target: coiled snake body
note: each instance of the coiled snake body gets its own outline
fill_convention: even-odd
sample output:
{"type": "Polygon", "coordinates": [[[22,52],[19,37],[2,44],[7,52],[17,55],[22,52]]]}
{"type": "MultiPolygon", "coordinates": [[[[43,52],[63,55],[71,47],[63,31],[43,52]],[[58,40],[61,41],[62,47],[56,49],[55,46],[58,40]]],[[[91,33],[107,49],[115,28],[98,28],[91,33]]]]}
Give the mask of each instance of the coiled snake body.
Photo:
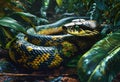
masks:
{"type": "Polygon", "coordinates": [[[48,68],[52,68],[58,66],[63,62],[64,58],[64,57],[68,57],[72,55],[76,54],[77,50],[77,48],[75,44],[74,45],[75,36],[67,33],[66,34],[62,34],[64,30],[61,26],[69,21],[70,21],[79,17],[69,17],[67,18],[61,19],[61,20],[56,22],[56,23],[45,25],[40,26],[36,27],[37,33],[33,30],[33,28],[28,29],[27,32],[28,34],[24,35],[26,34],[19,33],[16,37],[17,37],[17,40],[13,42],[10,51],[9,49],[10,58],[15,62],[29,69],[40,70],[38,69],[48,68]],[[50,35],[50,34],[54,34],[55,35],[50,35]]]}

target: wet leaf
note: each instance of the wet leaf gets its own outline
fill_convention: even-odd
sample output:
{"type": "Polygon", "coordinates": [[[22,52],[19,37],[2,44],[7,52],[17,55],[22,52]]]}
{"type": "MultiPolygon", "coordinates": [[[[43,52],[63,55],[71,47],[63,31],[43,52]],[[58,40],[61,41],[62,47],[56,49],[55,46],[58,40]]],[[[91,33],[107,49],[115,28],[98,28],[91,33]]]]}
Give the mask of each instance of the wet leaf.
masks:
{"type": "Polygon", "coordinates": [[[4,18],[0,18],[0,25],[6,27],[11,28],[9,29],[13,29],[19,32],[26,33],[25,28],[21,25],[15,20],[9,17],[2,17],[4,18]]]}
{"type": "Polygon", "coordinates": [[[22,16],[35,18],[36,16],[30,13],[20,12],[15,12],[17,13],[13,13],[21,16],[22,16]]]}

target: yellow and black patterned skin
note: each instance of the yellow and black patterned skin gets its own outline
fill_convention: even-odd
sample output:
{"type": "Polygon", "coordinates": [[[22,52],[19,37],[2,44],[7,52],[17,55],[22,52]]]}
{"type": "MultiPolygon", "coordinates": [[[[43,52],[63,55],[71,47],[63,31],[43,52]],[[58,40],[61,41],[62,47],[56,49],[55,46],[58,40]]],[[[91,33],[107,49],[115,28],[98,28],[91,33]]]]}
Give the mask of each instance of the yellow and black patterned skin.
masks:
{"type": "Polygon", "coordinates": [[[66,21],[66,24],[68,20],[72,20],[77,18],[75,17],[70,17],[72,18],[61,19],[61,20],[56,22],[56,23],[45,25],[40,26],[36,27],[37,31],[36,33],[33,28],[28,29],[27,32],[29,34],[25,34],[19,33],[16,37],[17,39],[13,42],[10,51],[9,49],[10,58],[16,63],[23,66],[24,67],[29,69],[38,70],[45,68],[45,69],[49,68],[53,68],[58,66],[61,65],[66,57],[71,57],[72,55],[76,55],[76,52],[78,52],[78,48],[76,47],[79,45],[74,42],[77,41],[79,37],[67,33],[63,34],[64,30],[62,26],[66,21]]]}
{"type": "MultiPolygon", "coordinates": [[[[74,36],[69,34],[53,35],[45,35],[45,33],[41,34],[35,33],[33,29],[31,28],[27,30],[28,34],[21,34],[21,33],[16,36],[17,39],[13,42],[10,50],[9,51],[10,58],[16,63],[26,68],[30,69],[37,70],[45,68],[45,69],[49,68],[53,68],[58,66],[63,62],[64,58],[64,57],[68,57],[75,54],[77,52],[77,48],[76,47],[73,43],[69,42],[70,38],[71,38],[74,36]]],[[[60,26],[62,23],[59,24],[58,22],[54,24],[50,24],[48,29],[48,27],[45,27],[49,25],[45,25],[41,26],[41,29],[46,29],[43,31],[47,32],[49,28],[55,29],[56,30],[60,28],[61,30],[61,26],[60,26]],[[56,25],[57,24],[59,25],[56,25]],[[54,27],[55,26],[57,27],[54,27]]],[[[63,22],[67,21],[71,19],[71,20],[77,17],[73,17],[71,18],[67,18],[66,20],[62,21],[63,22]]],[[[36,27],[37,29],[40,27],[36,27]]],[[[59,21],[61,22],[61,20],[59,21]]],[[[51,34],[53,34],[52,32],[51,34]]],[[[40,32],[40,29],[39,30],[40,32]]]]}
{"type": "MultiPolygon", "coordinates": [[[[74,55],[77,50],[77,49],[74,44],[73,44],[70,42],[66,40],[62,40],[67,37],[68,39],[69,37],[69,39],[73,37],[74,36],[67,34],[69,35],[57,36],[56,37],[58,38],[54,39],[53,40],[54,35],[53,37],[51,36],[44,37],[45,40],[48,39],[50,39],[50,41],[53,41],[51,42],[49,42],[49,40],[48,41],[48,42],[46,41],[46,43],[40,43],[42,44],[38,46],[27,41],[25,35],[23,34],[19,34],[17,35],[17,39],[14,43],[13,41],[13,46],[11,47],[10,54],[11,59],[15,62],[16,62],[21,65],[25,67],[31,69],[29,68],[36,70],[44,68],[51,68],[59,66],[61,63],[62,61],[63,63],[63,58],[69,56],[74,55]],[[57,39],[59,41],[56,41],[57,39]],[[54,43],[55,40],[56,42],[54,43]],[[49,45],[51,46],[48,46],[49,45]]],[[[44,39],[39,37],[39,41],[40,39],[42,40],[44,39]]]]}
{"type": "Polygon", "coordinates": [[[59,65],[59,63],[63,61],[62,57],[61,56],[61,55],[56,47],[47,47],[37,46],[30,43],[25,40],[24,37],[25,37],[24,34],[20,34],[16,37],[18,37],[18,39],[13,45],[10,52],[12,55],[10,55],[12,60],[14,60],[14,61],[19,63],[20,64],[25,67],[34,69],[36,70],[40,68],[40,67],[44,68],[45,67],[49,67],[49,68],[59,65]]]}

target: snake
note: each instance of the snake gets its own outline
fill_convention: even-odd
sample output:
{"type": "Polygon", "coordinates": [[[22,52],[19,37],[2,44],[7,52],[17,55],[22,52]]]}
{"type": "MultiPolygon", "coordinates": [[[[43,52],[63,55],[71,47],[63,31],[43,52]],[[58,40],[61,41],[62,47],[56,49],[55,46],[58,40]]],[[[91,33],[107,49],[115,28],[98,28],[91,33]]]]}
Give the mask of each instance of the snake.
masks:
{"type": "Polygon", "coordinates": [[[9,55],[12,61],[19,65],[24,67],[28,69],[37,70],[45,69],[49,69],[57,67],[63,64],[65,59],[75,55],[79,51],[77,47],[77,44],[75,44],[76,38],[79,38],[80,34],[79,33],[83,34],[84,36],[85,32],[85,31],[81,30],[81,28],[77,29],[75,27],[76,25],[82,27],[82,29],[86,30],[87,35],[89,35],[92,31],[94,33],[91,35],[94,35],[98,34],[98,31],[93,31],[94,28],[94,25],[92,26],[88,26],[93,24],[93,21],[89,21],[89,23],[85,21],[86,17],[67,17],[62,19],[61,19],[54,23],[38,26],[36,26],[36,32],[33,28],[29,28],[27,31],[27,34],[19,33],[16,37],[15,41],[12,42],[11,47],[9,51],[9,55]],[[80,20],[78,21],[80,22],[75,22],[79,20],[78,19],[82,19],[84,20],[80,20]],[[91,32],[87,32],[89,29],[91,32]],[[89,28],[92,27],[93,27],[93,28],[89,28]],[[72,26],[71,24],[72,22],[72,26]]]}

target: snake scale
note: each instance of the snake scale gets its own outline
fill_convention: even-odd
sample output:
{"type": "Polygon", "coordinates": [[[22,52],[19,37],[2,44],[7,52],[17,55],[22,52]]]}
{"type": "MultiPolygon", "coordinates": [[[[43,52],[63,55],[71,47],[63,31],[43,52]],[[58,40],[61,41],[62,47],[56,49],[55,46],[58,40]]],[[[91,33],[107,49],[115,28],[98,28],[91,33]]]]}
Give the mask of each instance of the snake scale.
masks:
{"type": "MultiPolygon", "coordinates": [[[[26,34],[19,33],[16,37],[17,39],[13,42],[10,50],[9,51],[10,58],[16,63],[23,66],[24,67],[30,69],[36,70],[49,68],[53,68],[58,66],[62,64],[62,63],[66,57],[71,57],[69,56],[75,55],[78,50],[75,44],[74,45],[76,37],[79,37],[74,35],[72,30],[75,28],[68,27],[72,25],[70,24],[69,26],[69,22],[73,20],[74,19],[80,19],[77,17],[68,17],[66,18],[61,19],[54,23],[45,25],[37,26],[36,27],[36,31],[38,32],[35,32],[33,28],[28,29],[26,34]],[[70,31],[68,32],[67,30],[67,34],[65,29],[67,29],[70,31]],[[67,24],[68,23],[68,26],[67,24]],[[64,25],[65,24],[67,25],[64,25]]],[[[86,27],[85,24],[80,24],[86,27]]],[[[85,18],[84,17],[80,17],[81,18],[85,18]]],[[[74,26],[76,25],[71,24],[74,26]]],[[[83,29],[82,32],[83,34],[83,29]]],[[[75,22],[74,20],[73,22],[75,22]]]]}

